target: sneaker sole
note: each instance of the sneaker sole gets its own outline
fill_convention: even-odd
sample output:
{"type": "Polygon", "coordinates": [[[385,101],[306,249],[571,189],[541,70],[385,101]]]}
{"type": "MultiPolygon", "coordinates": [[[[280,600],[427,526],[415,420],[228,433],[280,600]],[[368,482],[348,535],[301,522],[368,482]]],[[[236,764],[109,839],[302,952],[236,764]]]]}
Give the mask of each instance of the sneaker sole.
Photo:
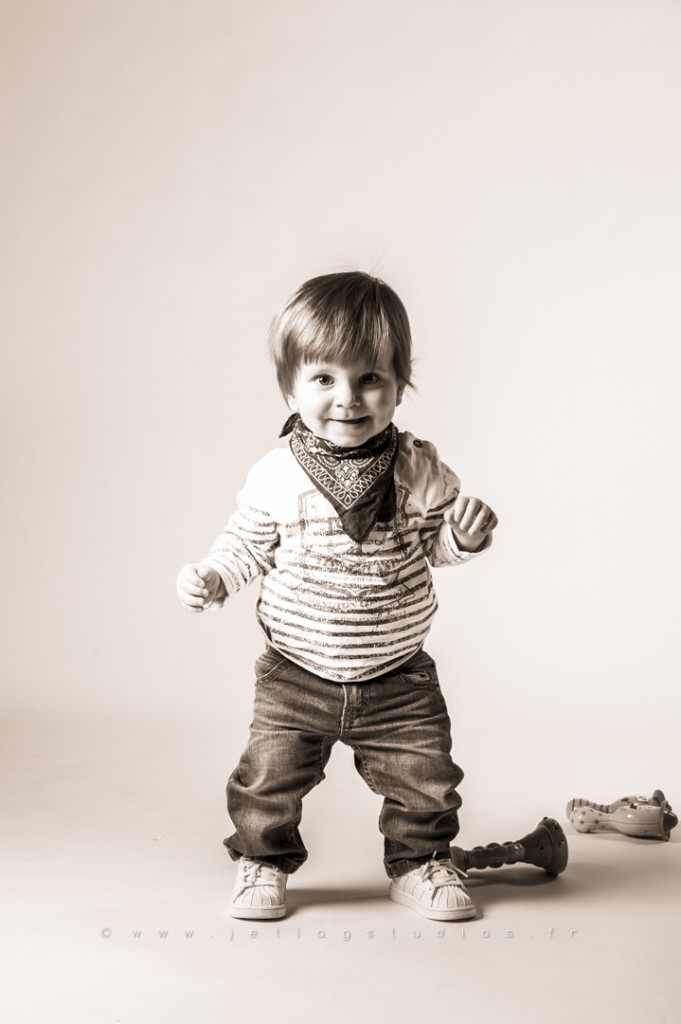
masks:
{"type": "Polygon", "coordinates": [[[286,906],[276,906],[261,908],[245,908],[238,906],[230,905],[228,911],[229,915],[234,918],[249,920],[266,920],[279,919],[284,917],[286,913],[286,906]]]}
{"type": "Polygon", "coordinates": [[[392,901],[410,908],[426,919],[438,921],[448,921],[470,919],[475,917],[477,912],[474,905],[453,909],[440,910],[424,908],[418,899],[390,886],[389,891],[389,897],[392,901]]]}

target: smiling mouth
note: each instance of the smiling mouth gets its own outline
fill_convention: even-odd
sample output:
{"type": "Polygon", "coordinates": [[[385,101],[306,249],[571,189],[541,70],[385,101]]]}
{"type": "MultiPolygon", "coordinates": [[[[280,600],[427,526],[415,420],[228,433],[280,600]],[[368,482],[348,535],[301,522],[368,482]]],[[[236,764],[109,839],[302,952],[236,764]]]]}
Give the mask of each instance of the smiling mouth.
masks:
{"type": "Polygon", "coordinates": [[[357,425],[366,422],[368,419],[367,415],[359,418],[349,419],[336,419],[333,421],[345,425],[357,425]]]}

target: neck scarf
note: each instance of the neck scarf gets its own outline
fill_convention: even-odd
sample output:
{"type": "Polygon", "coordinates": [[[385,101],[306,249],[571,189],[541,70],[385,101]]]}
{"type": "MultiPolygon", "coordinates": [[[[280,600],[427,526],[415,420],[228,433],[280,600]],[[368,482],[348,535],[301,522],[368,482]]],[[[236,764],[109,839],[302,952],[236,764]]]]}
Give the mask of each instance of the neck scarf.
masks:
{"type": "Polygon", "coordinates": [[[363,541],[377,522],[388,522],[395,516],[396,504],[394,470],[398,446],[398,431],[392,422],[380,433],[359,446],[347,448],[336,445],[313,434],[305,425],[298,414],[294,414],[286,422],[280,436],[291,433],[290,446],[297,461],[319,491],[332,505],[339,516],[345,532],[359,544],[363,541]]]}

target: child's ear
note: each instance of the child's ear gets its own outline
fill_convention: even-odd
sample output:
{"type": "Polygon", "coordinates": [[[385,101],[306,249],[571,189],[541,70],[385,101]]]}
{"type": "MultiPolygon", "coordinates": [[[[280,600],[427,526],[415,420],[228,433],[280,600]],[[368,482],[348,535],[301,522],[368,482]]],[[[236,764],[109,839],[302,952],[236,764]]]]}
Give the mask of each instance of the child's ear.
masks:
{"type": "Polygon", "coordinates": [[[399,384],[397,389],[396,406],[399,406],[402,400],[403,395],[405,388],[405,384],[399,384]]]}
{"type": "Polygon", "coordinates": [[[297,401],[293,395],[286,396],[286,401],[289,408],[293,413],[298,412],[298,405],[297,401]]]}

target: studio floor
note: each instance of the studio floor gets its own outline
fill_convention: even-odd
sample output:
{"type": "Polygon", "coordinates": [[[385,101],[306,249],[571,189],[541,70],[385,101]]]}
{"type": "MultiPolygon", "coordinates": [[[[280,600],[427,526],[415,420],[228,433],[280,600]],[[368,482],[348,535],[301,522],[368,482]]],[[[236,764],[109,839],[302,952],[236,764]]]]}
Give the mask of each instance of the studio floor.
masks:
{"type": "MultiPolygon", "coordinates": [[[[103,724],[16,721],[4,745],[1,852],[4,897],[1,935],[5,1016],[14,1022],[141,1024],[152,1021],[216,1024],[238,1018],[250,1021],[413,1021],[438,1012],[460,1020],[463,1012],[502,1022],[676,1022],[679,1018],[678,952],[681,945],[681,887],[679,883],[680,828],[668,843],[630,839],[615,833],[580,835],[564,820],[570,863],[559,878],[525,864],[470,873],[470,890],[480,910],[477,920],[440,926],[388,901],[378,830],[366,827],[376,807],[368,802],[353,811],[343,759],[311,798],[306,834],[311,857],[289,884],[289,913],[283,921],[254,924],[230,919],[225,910],[235,870],[220,842],[227,827],[220,792],[226,770],[210,741],[199,746],[184,733],[139,724],[134,730],[103,724]]],[[[459,841],[465,846],[517,839],[537,825],[537,808],[519,801],[494,828],[469,813],[459,841]]]]}

